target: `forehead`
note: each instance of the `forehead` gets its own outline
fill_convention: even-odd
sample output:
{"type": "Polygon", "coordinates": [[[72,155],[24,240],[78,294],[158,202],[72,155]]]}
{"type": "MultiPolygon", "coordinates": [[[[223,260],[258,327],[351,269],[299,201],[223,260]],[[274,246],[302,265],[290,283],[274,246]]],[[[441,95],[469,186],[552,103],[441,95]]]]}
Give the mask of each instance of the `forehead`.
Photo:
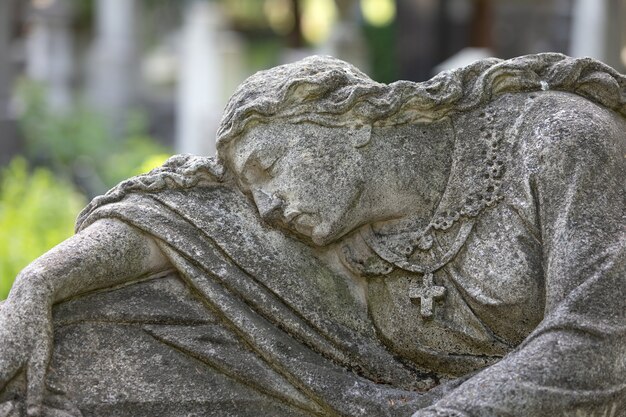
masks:
{"type": "Polygon", "coordinates": [[[250,127],[238,138],[234,142],[229,149],[227,157],[231,162],[236,171],[240,172],[246,162],[252,157],[256,158],[274,155],[282,153],[286,148],[293,145],[291,137],[288,127],[283,124],[277,124],[273,123],[269,124],[260,123],[250,127]]]}
{"type": "Polygon", "coordinates": [[[292,123],[276,121],[267,124],[259,123],[248,128],[241,137],[234,141],[227,156],[238,173],[252,156],[257,159],[270,159],[289,154],[293,158],[306,157],[314,154],[318,155],[332,153],[347,145],[345,129],[340,127],[328,127],[309,122],[292,123]]]}

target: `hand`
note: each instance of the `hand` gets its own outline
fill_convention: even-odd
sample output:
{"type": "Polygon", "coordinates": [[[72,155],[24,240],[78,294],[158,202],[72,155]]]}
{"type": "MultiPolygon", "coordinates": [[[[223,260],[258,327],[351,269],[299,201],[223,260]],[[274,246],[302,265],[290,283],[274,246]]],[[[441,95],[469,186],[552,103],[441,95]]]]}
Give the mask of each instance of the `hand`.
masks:
{"type": "MultiPolygon", "coordinates": [[[[44,396],[46,392],[45,381],[47,367],[49,362],[52,343],[51,304],[50,297],[43,296],[40,291],[25,291],[15,291],[5,303],[0,307],[0,392],[21,371],[25,372],[26,382],[26,394],[23,408],[28,416],[41,416],[44,396]]],[[[4,414],[9,416],[17,414],[15,401],[2,404],[0,408],[0,417],[4,414]]]]}

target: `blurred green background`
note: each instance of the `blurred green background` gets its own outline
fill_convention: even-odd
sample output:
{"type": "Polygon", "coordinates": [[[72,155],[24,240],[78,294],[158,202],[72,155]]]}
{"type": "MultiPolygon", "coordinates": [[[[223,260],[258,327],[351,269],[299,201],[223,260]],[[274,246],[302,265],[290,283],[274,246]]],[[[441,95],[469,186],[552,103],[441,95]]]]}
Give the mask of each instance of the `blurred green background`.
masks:
{"type": "Polygon", "coordinates": [[[161,144],[147,133],[146,116],[140,110],[130,111],[121,140],[114,138],[107,129],[104,117],[79,103],[69,112],[61,114],[54,112],[46,102],[46,90],[43,84],[24,78],[16,86],[16,96],[24,106],[17,123],[24,145],[22,154],[14,156],[0,171],[0,278],[0,299],[6,298],[15,276],[30,262],[63,240],[72,235],[76,216],[90,198],[105,191],[124,179],[147,171],[162,164],[173,152],[170,148],[161,144]]]}

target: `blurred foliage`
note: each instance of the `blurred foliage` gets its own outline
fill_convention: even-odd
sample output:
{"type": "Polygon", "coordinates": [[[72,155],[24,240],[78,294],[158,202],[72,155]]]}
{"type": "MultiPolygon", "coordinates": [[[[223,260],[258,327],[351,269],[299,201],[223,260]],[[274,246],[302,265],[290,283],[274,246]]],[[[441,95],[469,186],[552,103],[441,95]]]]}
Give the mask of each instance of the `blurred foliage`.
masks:
{"type": "Polygon", "coordinates": [[[129,114],[124,136],[121,140],[115,140],[108,131],[102,117],[82,105],[66,115],[55,113],[46,103],[45,89],[38,84],[23,80],[19,85],[18,93],[22,107],[20,126],[26,149],[26,156],[37,168],[30,170],[24,158],[20,157],[13,160],[9,166],[0,171],[0,299],[5,298],[16,275],[30,262],[72,234],[75,217],[88,200],[76,188],[89,196],[102,193],[123,179],[148,171],[164,162],[171,154],[167,148],[158,144],[146,133],[147,120],[140,111],[129,114]]]}
{"type": "Polygon", "coordinates": [[[92,112],[83,107],[79,107],[70,114],[62,115],[57,114],[47,105],[45,88],[40,84],[23,78],[18,84],[18,96],[23,106],[19,123],[24,138],[28,157],[39,163],[50,165],[53,170],[60,173],[69,174],[65,170],[71,167],[74,160],[81,155],[96,155],[106,152],[108,136],[102,119],[92,112]]]}
{"type": "Polygon", "coordinates": [[[155,139],[146,133],[147,120],[145,114],[140,112],[133,112],[129,116],[126,133],[123,143],[106,157],[103,166],[100,170],[102,178],[108,188],[132,176],[147,172],[163,163],[168,158],[172,155],[171,150],[157,143],[155,139]]]}
{"type": "Polygon", "coordinates": [[[246,43],[246,52],[245,54],[247,67],[253,72],[272,67],[280,63],[280,55],[284,48],[284,45],[282,40],[275,38],[258,38],[253,42],[246,43]]]}
{"type": "Polygon", "coordinates": [[[377,26],[368,24],[364,24],[362,28],[368,46],[370,58],[371,77],[378,82],[387,83],[393,82],[397,80],[399,71],[397,66],[396,51],[395,47],[397,34],[397,25],[394,21],[384,26],[377,26]]]}
{"type": "Polygon", "coordinates": [[[0,171],[0,299],[5,299],[13,280],[20,270],[37,257],[71,235],[73,231],[74,221],[78,213],[85,204],[85,199],[70,183],[57,179],[49,169],[38,168],[30,173],[26,161],[22,158],[15,158],[9,166],[0,171]]]}
{"type": "Polygon", "coordinates": [[[132,112],[128,115],[126,128],[121,139],[115,139],[107,128],[102,116],[84,106],[79,105],[68,114],[59,114],[47,105],[45,89],[39,84],[29,80],[22,80],[18,85],[18,95],[23,107],[19,123],[24,139],[27,158],[36,164],[49,167],[56,175],[72,181],[89,196],[100,194],[120,181],[138,173],[138,169],[146,159],[151,158],[155,155],[170,155],[171,151],[158,143],[147,132],[147,121],[144,113],[132,112]]]}
{"type": "Polygon", "coordinates": [[[238,28],[253,29],[265,28],[267,25],[267,18],[264,12],[264,1],[254,0],[220,0],[220,2],[226,15],[233,24],[238,28]]]}

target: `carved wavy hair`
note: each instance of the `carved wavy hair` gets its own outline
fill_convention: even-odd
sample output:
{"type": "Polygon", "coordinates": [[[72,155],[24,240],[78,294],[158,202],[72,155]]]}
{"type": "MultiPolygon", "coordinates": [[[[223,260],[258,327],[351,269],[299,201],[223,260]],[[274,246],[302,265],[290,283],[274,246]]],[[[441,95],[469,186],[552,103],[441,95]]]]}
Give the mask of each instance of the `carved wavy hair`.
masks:
{"type": "MultiPolygon", "coordinates": [[[[243,133],[250,124],[283,118],[292,122],[307,121],[330,126],[349,125],[353,123],[398,124],[414,121],[428,122],[436,120],[450,113],[467,111],[491,100],[494,96],[508,92],[529,92],[543,90],[558,90],[578,94],[626,116],[626,77],[608,66],[590,58],[575,59],[551,53],[525,56],[505,61],[494,58],[480,61],[463,68],[442,73],[428,81],[420,83],[400,81],[388,85],[375,82],[352,65],[334,58],[313,56],[295,63],[281,66],[257,73],[246,80],[236,91],[228,102],[218,132],[218,159],[223,159],[227,146],[243,133]]],[[[77,221],[77,231],[91,213],[102,205],[121,200],[128,192],[156,192],[166,189],[183,189],[220,180],[225,174],[223,164],[213,158],[187,155],[173,157],[161,167],[150,172],[124,181],[104,195],[96,198],[83,210],[77,221]]]]}
{"type": "Polygon", "coordinates": [[[544,90],[558,90],[578,94],[626,116],[626,78],[610,67],[590,58],[575,59],[559,54],[548,53],[521,57],[505,61],[493,58],[480,61],[460,69],[444,72],[425,82],[398,81],[388,85],[375,82],[352,65],[331,57],[313,56],[292,64],[283,65],[251,76],[234,93],[227,105],[218,132],[218,155],[252,123],[281,118],[292,122],[307,121],[330,126],[348,125],[352,123],[393,124],[434,121],[450,113],[470,110],[490,100],[496,95],[508,92],[528,92],[544,90]]]}

